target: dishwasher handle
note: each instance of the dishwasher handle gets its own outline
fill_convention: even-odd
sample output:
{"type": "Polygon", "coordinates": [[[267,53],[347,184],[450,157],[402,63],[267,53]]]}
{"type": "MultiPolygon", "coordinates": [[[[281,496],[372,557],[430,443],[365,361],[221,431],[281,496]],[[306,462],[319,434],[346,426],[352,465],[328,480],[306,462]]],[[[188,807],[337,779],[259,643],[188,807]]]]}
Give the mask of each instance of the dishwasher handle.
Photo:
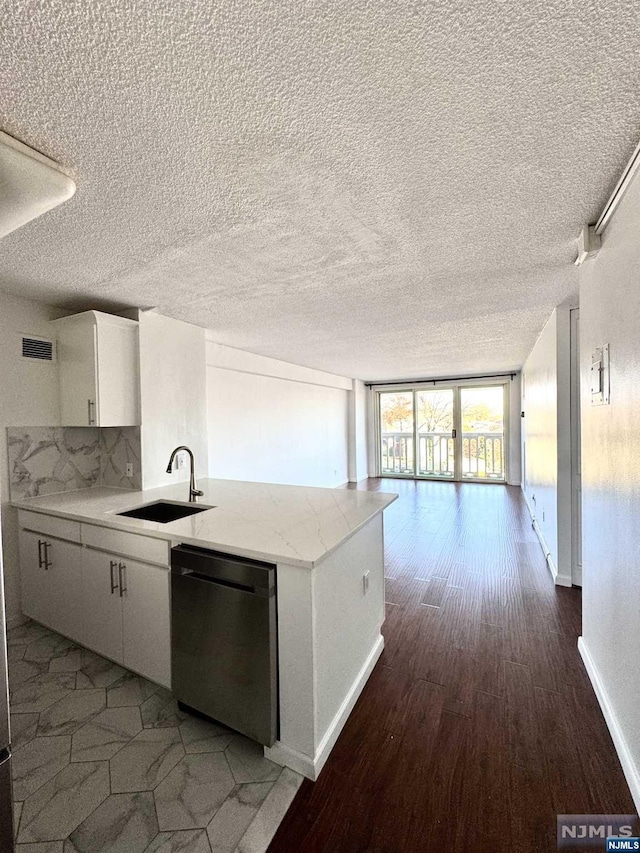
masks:
{"type": "Polygon", "coordinates": [[[187,578],[192,576],[205,581],[234,587],[242,590],[269,596],[275,592],[276,580],[276,569],[275,565],[245,559],[210,551],[192,546],[179,545],[171,550],[171,574],[187,578]]]}
{"type": "Polygon", "coordinates": [[[247,586],[236,582],[224,580],[203,575],[188,569],[183,568],[171,571],[175,582],[181,582],[185,581],[201,583],[210,586],[218,586],[230,590],[254,596],[265,598],[269,598],[275,594],[275,589],[267,589],[247,586]]]}

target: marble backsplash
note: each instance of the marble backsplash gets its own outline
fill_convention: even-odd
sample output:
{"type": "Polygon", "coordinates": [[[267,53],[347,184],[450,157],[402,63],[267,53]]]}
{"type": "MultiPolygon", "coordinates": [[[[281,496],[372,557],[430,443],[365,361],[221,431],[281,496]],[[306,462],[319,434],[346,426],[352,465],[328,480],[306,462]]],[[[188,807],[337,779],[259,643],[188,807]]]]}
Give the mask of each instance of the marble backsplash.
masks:
{"type": "Polygon", "coordinates": [[[141,454],[141,433],[139,425],[132,427],[113,427],[100,429],[100,484],[104,486],[134,489],[142,489],[141,454]],[[126,477],[126,463],[133,463],[133,476],[126,477]]]}
{"type": "Polygon", "coordinates": [[[140,427],[105,428],[89,427],[9,427],[7,431],[9,463],[10,492],[12,500],[97,486],[142,489],[141,465],[140,427]],[[133,476],[126,477],[126,463],[133,463],[133,476]]]}

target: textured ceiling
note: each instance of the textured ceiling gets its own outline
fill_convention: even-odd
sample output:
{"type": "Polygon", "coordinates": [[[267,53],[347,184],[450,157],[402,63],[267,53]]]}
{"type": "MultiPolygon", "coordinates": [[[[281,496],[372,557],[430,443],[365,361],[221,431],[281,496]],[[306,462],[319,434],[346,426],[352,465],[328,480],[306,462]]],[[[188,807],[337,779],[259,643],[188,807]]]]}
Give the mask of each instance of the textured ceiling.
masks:
{"type": "Polygon", "coordinates": [[[495,371],[521,366],[551,308],[576,292],[575,239],[583,224],[595,218],[640,135],[640,5],[637,0],[514,2],[425,2],[277,0],[146,0],[4,0],[0,17],[0,127],[63,164],[78,182],[75,199],[1,240],[0,288],[67,307],[140,305],[213,329],[218,342],[341,374],[371,379],[495,371]]]}

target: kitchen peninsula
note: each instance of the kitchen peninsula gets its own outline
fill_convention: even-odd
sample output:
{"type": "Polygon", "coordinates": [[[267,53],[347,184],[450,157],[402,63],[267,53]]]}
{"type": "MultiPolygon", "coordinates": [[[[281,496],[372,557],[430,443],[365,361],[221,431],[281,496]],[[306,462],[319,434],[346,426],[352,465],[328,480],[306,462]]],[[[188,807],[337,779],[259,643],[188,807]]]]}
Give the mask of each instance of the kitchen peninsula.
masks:
{"type": "MultiPolygon", "coordinates": [[[[398,497],[392,494],[208,479],[200,481],[202,512],[166,524],[117,515],[157,501],[184,503],[187,499],[185,483],[144,491],[96,487],[15,501],[23,537],[45,535],[55,541],[45,559],[55,575],[55,543],[65,545],[64,572],[75,562],[82,589],[95,581],[89,554],[136,558],[141,580],[140,609],[135,616],[130,647],[121,652],[123,664],[169,687],[169,557],[171,545],[184,544],[277,564],[279,703],[279,738],[265,753],[272,760],[316,779],[384,646],[380,630],[384,617],[383,511],[398,497]],[[148,654],[135,645],[150,643],[148,654]]],[[[39,578],[44,578],[41,565],[31,570],[27,547],[20,549],[25,613],[47,624],[46,613],[38,611],[39,578]]],[[[83,643],[75,626],[82,624],[82,601],[72,602],[74,591],[57,585],[56,594],[72,607],[66,632],[59,623],[49,626],[83,643]]],[[[135,591],[135,582],[128,578],[127,587],[135,591]]],[[[56,607],[56,619],[64,608],[56,607]]]]}

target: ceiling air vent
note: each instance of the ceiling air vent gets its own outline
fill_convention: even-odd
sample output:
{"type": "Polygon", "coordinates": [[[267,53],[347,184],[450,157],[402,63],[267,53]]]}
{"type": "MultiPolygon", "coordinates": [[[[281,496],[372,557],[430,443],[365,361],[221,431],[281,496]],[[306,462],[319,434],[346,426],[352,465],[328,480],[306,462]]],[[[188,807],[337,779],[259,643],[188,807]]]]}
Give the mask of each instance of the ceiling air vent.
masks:
{"type": "Polygon", "coordinates": [[[54,359],[54,345],[52,340],[43,338],[38,338],[30,336],[22,336],[22,358],[25,359],[37,361],[52,362],[54,359]]]}

